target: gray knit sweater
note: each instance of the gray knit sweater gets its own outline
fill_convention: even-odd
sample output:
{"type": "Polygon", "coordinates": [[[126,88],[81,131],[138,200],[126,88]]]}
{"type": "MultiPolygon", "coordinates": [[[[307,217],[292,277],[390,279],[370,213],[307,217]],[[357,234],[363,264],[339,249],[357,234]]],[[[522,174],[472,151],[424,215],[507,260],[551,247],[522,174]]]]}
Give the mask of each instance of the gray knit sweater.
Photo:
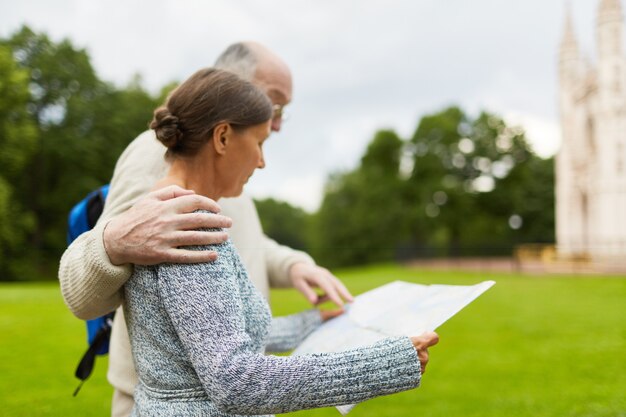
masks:
{"type": "Polygon", "coordinates": [[[200,250],[216,250],[219,256],[216,262],[197,264],[162,264],[154,266],[135,266],[133,275],[126,285],[124,308],[135,362],[140,382],[136,390],[133,416],[197,416],[258,415],[287,412],[301,409],[354,403],[378,396],[418,387],[421,377],[419,360],[410,339],[406,337],[389,338],[371,346],[338,353],[283,357],[264,355],[265,351],[284,351],[292,349],[321,323],[317,309],[282,318],[272,319],[267,302],[252,284],[232,244],[228,241],[222,244],[193,248],[200,250]]]}

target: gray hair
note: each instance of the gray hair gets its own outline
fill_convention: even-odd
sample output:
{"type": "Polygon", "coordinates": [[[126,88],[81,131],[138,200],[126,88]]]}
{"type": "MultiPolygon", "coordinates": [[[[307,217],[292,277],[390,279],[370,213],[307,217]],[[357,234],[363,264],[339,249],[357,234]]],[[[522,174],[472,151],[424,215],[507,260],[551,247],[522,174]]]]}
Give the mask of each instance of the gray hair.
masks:
{"type": "Polygon", "coordinates": [[[251,48],[243,42],[239,42],[229,46],[217,59],[213,67],[228,71],[237,75],[243,79],[251,82],[254,77],[257,65],[257,57],[251,48]]]}

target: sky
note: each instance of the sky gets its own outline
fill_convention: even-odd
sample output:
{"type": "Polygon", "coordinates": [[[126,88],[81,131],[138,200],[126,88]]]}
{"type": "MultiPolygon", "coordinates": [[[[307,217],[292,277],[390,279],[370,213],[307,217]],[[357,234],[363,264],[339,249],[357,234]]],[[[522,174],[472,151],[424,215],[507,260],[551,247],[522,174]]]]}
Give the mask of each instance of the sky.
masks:
{"type": "MultiPolygon", "coordinates": [[[[221,51],[234,41],[251,40],[261,42],[281,56],[291,68],[294,79],[294,99],[287,109],[290,115],[280,132],[271,136],[265,146],[266,168],[255,173],[245,191],[256,198],[275,197],[313,212],[319,207],[328,174],[354,169],[377,129],[392,128],[404,138],[410,138],[422,116],[457,104],[473,116],[483,109],[501,115],[507,122],[524,127],[531,145],[540,156],[553,156],[560,143],[557,60],[566,12],[566,0],[445,0],[319,0],[313,1],[291,0],[155,0],[151,1],[125,0],[0,0],[0,36],[7,37],[24,23],[58,41],[67,37],[78,47],[87,49],[100,78],[124,87],[138,73],[147,89],[156,93],[167,82],[183,80],[201,67],[210,66],[221,51]]],[[[595,19],[599,0],[568,0],[578,41],[593,62],[595,53],[595,19]]],[[[129,132],[129,142],[140,132],[129,132]]]]}

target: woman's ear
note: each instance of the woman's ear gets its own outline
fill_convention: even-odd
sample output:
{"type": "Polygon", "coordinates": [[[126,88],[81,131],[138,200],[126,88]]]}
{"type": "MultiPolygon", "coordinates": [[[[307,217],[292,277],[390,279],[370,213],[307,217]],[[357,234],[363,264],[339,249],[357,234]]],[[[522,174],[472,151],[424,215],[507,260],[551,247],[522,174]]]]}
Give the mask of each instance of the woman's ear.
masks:
{"type": "Polygon", "coordinates": [[[215,150],[218,155],[222,155],[226,153],[227,148],[231,139],[232,133],[232,127],[227,123],[220,123],[213,129],[213,133],[212,142],[215,150]]]}

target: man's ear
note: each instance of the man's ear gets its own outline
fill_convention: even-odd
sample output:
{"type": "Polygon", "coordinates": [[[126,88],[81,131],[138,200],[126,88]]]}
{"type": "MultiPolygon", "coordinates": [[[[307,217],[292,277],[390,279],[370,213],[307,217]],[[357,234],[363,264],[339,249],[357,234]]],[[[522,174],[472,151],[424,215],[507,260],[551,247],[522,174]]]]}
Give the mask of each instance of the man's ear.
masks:
{"type": "Polygon", "coordinates": [[[226,150],[229,145],[231,139],[232,133],[232,127],[227,123],[218,123],[213,130],[212,142],[215,150],[218,155],[222,155],[226,153],[226,150]]]}

